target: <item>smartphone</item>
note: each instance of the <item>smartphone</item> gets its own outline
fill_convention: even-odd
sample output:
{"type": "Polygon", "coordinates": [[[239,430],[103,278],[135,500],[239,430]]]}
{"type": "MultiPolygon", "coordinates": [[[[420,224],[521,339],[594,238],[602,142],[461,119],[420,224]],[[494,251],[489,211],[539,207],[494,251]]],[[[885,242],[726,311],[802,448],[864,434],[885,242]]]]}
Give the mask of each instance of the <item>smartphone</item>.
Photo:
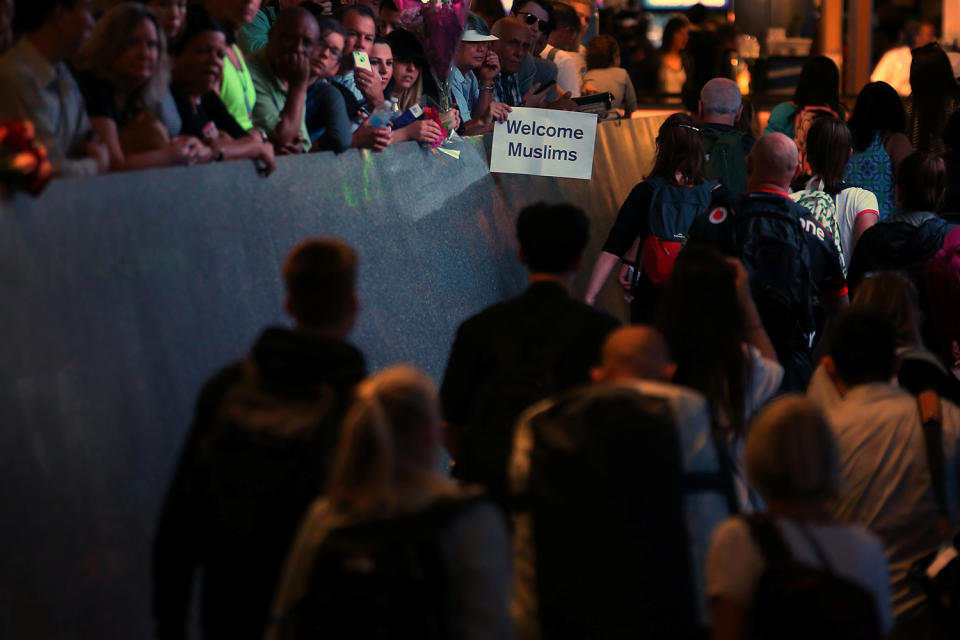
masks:
{"type": "Polygon", "coordinates": [[[540,87],[533,93],[538,94],[545,92],[556,84],[556,80],[551,80],[551,81],[540,87]]]}
{"type": "Polygon", "coordinates": [[[355,68],[363,69],[367,71],[372,71],[372,67],[371,67],[367,53],[362,51],[354,51],[353,53],[355,65],[355,68]]]}

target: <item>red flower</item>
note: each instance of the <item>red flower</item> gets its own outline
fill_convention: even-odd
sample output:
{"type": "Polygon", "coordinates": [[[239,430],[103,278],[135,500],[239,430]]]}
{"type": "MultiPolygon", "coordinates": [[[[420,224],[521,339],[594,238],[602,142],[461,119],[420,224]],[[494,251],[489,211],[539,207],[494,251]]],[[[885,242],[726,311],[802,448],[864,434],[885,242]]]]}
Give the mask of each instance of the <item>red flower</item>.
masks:
{"type": "Polygon", "coordinates": [[[52,177],[52,169],[45,148],[35,140],[35,128],[32,122],[20,120],[0,120],[0,183],[9,187],[22,189],[35,196],[44,189],[52,177]]]}

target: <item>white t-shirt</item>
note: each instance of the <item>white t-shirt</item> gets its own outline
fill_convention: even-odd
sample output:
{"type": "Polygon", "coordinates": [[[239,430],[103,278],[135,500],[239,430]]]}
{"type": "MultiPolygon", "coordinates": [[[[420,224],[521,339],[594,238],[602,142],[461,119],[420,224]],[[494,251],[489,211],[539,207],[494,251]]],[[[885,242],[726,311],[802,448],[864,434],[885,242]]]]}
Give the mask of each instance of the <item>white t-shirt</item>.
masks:
{"type": "Polygon", "coordinates": [[[558,90],[569,91],[572,97],[580,97],[585,66],[584,59],[579,54],[558,49],[548,44],[540,53],[540,58],[551,60],[550,54],[555,51],[551,61],[557,65],[558,71],[557,83],[558,90]]]}
{"type": "Polygon", "coordinates": [[[871,82],[885,82],[891,86],[903,97],[909,96],[912,92],[909,79],[912,56],[910,47],[902,46],[888,50],[880,59],[870,77],[871,82]]]}
{"type": "MultiPolygon", "coordinates": [[[[746,390],[744,419],[748,426],[753,415],[778,392],[784,376],[784,369],[778,362],[765,359],[753,345],[745,345],[752,371],[746,390]]],[[[744,460],[745,438],[746,433],[741,437],[733,437],[729,443],[729,452],[731,459],[734,485],[741,511],[745,513],[751,513],[763,507],[758,496],[751,496],[746,476],[744,460]]]]}
{"type": "MultiPolygon", "coordinates": [[[[861,215],[873,215],[879,219],[877,198],[873,192],[857,187],[849,187],[842,190],[836,197],[836,221],[845,263],[849,265],[854,247],[853,238],[854,224],[861,215]]],[[[807,190],[823,190],[823,181],[814,176],[806,185],[807,190]]]]}
{"type": "MultiPolygon", "coordinates": [[[[819,544],[836,574],[861,586],[874,597],[882,631],[886,634],[893,626],[893,617],[888,566],[881,541],[862,527],[836,524],[806,524],[807,529],[819,544]]],[[[748,524],[740,518],[729,518],[715,530],[708,555],[706,570],[708,596],[728,598],[746,607],[752,603],[758,581],[766,569],[766,563],[762,552],[753,539],[748,524]]],[[[796,560],[803,565],[821,567],[819,556],[795,523],[778,517],[775,522],[782,538],[796,560]]]]}

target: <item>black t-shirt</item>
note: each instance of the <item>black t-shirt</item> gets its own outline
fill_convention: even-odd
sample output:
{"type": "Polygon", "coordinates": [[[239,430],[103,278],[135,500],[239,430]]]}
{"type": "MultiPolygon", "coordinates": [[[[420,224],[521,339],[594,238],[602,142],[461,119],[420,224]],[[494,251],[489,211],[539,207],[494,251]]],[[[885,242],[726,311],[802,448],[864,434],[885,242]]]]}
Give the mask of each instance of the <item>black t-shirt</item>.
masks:
{"type": "Polygon", "coordinates": [[[111,84],[87,72],[74,72],[75,77],[83,95],[89,118],[107,118],[114,121],[119,129],[134,118],[141,109],[135,108],[130,105],[121,106],[116,103],[116,90],[111,84]]]}
{"type": "Polygon", "coordinates": [[[203,96],[198,104],[192,106],[190,98],[173,86],[171,90],[182,121],[182,128],[180,134],[193,136],[202,140],[214,136],[217,131],[223,131],[235,139],[241,138],[247,134],[228,111],[226,107],[218,95],[212,91],[203,96]]]}

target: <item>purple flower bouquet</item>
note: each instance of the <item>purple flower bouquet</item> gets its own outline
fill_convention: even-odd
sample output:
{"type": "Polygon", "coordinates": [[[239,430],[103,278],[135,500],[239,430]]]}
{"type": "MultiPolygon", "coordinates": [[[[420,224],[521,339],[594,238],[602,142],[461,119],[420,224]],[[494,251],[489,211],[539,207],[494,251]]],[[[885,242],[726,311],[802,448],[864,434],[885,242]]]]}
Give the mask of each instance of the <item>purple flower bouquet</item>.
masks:
{"type": "Polygon", "coordinates": [[[449,76],[459,43],[462,38],[471,0],[396,0],[401,13],[401,21],[406,29],[414,34],[423,47],[429,66],[438,84],[441,111],[447,111],[450,107],[450,95],[449,76]]]}

